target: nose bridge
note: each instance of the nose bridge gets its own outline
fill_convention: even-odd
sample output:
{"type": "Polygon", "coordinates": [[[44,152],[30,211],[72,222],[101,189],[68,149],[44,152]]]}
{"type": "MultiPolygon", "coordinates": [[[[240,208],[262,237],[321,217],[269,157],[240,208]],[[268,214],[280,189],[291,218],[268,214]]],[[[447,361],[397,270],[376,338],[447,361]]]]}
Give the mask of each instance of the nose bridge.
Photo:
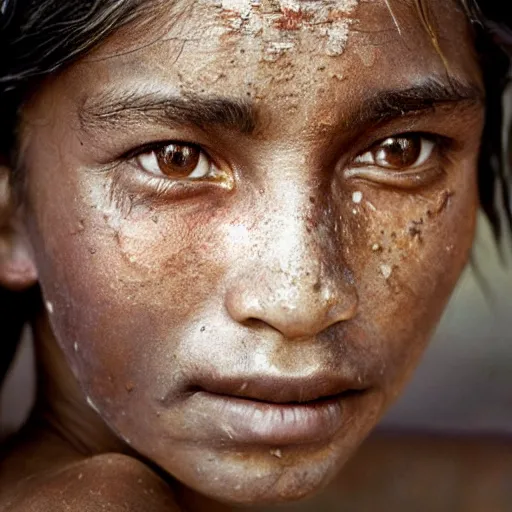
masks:
{"type": "Polygon", "coordinates": [[[240,273],[228,293],[228,310],[233,318],[242,323],[248,320],[258,320],[278,331],[288,339],[313,336],[335,323],[351,318],[355,313],[357,298],[355,289],[347,278],[348,274],[341,258],[341,252],[338,247],[338,258],[332,253],[338,244],[333,244],[334,229],[327,225],[322,208],[326,207],[313,199],[312,195],[291,189],[275,198],[259,222],[258,239],[254,241],[253,250],[256,260],[240,273]]]}

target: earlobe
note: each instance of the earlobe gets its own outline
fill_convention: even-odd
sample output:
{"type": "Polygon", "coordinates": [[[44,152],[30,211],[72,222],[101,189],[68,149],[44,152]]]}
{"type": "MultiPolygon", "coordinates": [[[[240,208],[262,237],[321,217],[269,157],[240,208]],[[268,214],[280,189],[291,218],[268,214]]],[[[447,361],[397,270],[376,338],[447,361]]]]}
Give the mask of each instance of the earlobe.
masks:
{"type": "Polygon", "coordinates": [[[10,169],[0,164],[0,286],[15,291],[21,291],[34,285],[37,281],[37,271],[31,254],[30,245],[13,204],[9,177],[10,169]]]}

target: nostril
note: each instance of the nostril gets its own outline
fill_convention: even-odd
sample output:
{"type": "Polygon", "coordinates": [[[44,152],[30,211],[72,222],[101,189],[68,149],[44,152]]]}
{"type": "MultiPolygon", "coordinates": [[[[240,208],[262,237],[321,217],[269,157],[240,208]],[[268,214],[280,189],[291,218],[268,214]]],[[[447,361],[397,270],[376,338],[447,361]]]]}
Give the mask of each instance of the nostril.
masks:
{"type": "Polygon", "coordinates": [[[255,330],[261,330],[268,329],[269,325],[264,321],[260,319],[254,317],[250,317],[245,320],[246,321],[241,322],[241,324],[248,328],[255,330]]]}

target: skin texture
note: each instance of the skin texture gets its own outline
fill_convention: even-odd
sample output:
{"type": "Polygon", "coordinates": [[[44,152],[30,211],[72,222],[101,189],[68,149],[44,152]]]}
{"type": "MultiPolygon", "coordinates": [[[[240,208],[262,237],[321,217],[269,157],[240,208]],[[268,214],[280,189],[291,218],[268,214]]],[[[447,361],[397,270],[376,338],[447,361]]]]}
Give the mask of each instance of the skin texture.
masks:
{"type": "MultiPolygon", "coordinates": [[[[333,3],[291,11],[271,1],[246,11],[207,2],[181,2],[143,24],[122,29],[85,58],[43,84],[23,110],[20,137],[24,174],[18,230],[28,284],[36,274],[46,305],[35,323],[44,384],[41,414],[74,454],[64,464],[79,462],[84,455],[119,451],[150,461],[195,492],[223,502],[260,504],[296,500],[318,491],[334,477],[400,391],[415,366],[465,264],[472,243],[477,202],[476,169],[483,114],[481,77],[463,15],[445,2],[430,2],[444,60],[423,28],[413,5],[401,4],[391,15],[385,1],[333,3]],[[217,169],[210,179],[187,180],[147,174],[134,155],[139,147],[176,140],[202,146],[217,169]],[[360,159],[380,141],[406,133],[425,133],[443,138],[425,162],[417,168],[388,169],[360,159]],[[420,103],[417,97],[441,88],[451,99],[433,104],[431,96],[412,112],[393,108],[389,93],[419,87],[403,105],[420,103]],[[236,103],[233,115],[213,116],[212,100],[191,122],[190,106],[203,105],[205,97],[236,103]],[[178,109],[166,103],[174,122],[165,122],[153,103],[155,97],[183,98],[178,109]],[[344,29],[347,37],[333,50],[329,42],[344,29]],[[375,113],[376,96],[388,93],[375,113]],[[240,124],[240,110],[254,118],[240,124]],[[322,408],[321,420],[311,410],[322,408]]],[[[32,466],[16,476],[44,475],[37,425],[29,431],[32,466]]],[[[3,269],[2,283],[12,275],[3,269]]]]}

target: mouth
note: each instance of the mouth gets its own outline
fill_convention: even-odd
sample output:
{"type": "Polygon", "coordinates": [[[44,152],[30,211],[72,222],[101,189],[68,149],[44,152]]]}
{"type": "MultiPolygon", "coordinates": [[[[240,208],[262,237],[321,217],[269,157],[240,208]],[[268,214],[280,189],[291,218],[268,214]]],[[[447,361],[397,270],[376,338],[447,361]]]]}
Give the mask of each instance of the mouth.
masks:
{"type": "Polygon", "coordinates": [[[189,404],[194,403],[194,409],[200,411],[201,421],[205,421],[212,435],[211,440],[216,439],[224,443],[275,446],[299,445],[325,443],[329,442],[349,421],[348,407],[366,393],[367,389],[359,384],[355,384],[328,378],[280,379],[259,377],[247,379],[224,379],[204,381],[198,386],[190,387],[189,404]]]}

